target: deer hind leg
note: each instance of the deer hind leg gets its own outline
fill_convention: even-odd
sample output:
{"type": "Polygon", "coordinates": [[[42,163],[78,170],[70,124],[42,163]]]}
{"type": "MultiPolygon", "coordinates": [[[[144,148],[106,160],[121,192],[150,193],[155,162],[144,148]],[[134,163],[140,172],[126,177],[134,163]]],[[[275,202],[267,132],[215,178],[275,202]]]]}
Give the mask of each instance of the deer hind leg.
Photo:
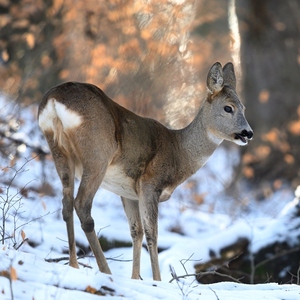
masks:
{"type": "Polygon", "coordinates": [[[123,205],[128,221],[133,244],[133,260],[132,275],[132,279],[139,279],[140,277],[140,261],[141,251],[143,236],[143,231],[142,224],[140,216],[139,207],[139,202],[135,200],[132,200],[121,197],[123,205]]]}
{"type": "Polygon", "coordinates": [[[102,167],[93,161],[93,162],[88,165],[83,165],[83,173],[78,192],[77,196],[75,200],[75,206],[76,212],[81,222],[82,228],[88,240],[90,246],[95,256],[100,271],[104,273],[111,274],[110,270],[100,244],[94,229],[94,221],[91,215],[92,204],[94,196],[100,185],[104,176],[105,172],[107,168],[107,163],[103,163],[102,167]]]}
{"type": "Polygon", "coordinates": [[[148,184],[143,186],[142,185],[141,194],[139,208],[143,226],[144,232],[146,237],[147,245],[150,256],[153,278],[155,280],[160,281],[161,279],[159,266],[158,261],[157,237],[158,235],[158,206],[159,200],[158,202],[159,197],[158,193],[154,190],[153,186],[148,184]]]}
{"type": "Polygon", "coordinates": [[[63,213],[63,218],[66,223],[68,238],[69,250],[69,254],[70,258],[69,265],[75,268],[79,268],[77,260],[76,248],[74,230],[73,212],[74,206],[74,180],[75,168],[74,163],[71,159],[67,157],[65,150],[58,146],[57,142],[53,138],[53,132],[46,132],[45,135],[51,151],[55,165],[63,187],[63,197],[62,202],[63,206],[62,215],[63,213]]]}

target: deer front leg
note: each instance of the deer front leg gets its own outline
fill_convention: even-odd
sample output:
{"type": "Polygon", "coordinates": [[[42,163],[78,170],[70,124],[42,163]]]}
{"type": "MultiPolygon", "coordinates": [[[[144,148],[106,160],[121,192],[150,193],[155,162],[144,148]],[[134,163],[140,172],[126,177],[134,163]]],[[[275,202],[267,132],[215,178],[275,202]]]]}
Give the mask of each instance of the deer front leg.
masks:
{"type": "Polygon", "coordinates": [[[143,230],[139,209],[139,202],[136,200],[132,200],[121,197],[124,209],[126,214],[130,229],[133,245],[133,256],[132,275],[131,279],[139,279],[140,277],[140,261],[141,251],[143,236],[143,230]]]}
{"type": "Polygon", "coordinates": [[[142,188],[142,194],[140,198],[140,202],[139,207],[141,217],[144,231],[146,237],[147,245],[150,256],[153,278],[155,280],[160,281],[161,279],[159,266],[158,259],[157,238],[158,234],[158,203],[159,195],[154,189],[152,185],[147,185],[142,188]]]}

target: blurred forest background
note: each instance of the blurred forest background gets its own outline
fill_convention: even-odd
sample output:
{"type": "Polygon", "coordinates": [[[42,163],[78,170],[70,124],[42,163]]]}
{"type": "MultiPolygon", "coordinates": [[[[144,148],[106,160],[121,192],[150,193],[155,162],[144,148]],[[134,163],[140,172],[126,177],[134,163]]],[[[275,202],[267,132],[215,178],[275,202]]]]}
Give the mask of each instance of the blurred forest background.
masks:
{"type": "MultiPolygon", "coordinates": [[[[83,81],[98,85],[115,101],[141,115],[152,117],[170,127],[176,128],[187,125],[205,97],[206,90],[205,81],[208,70],[214,62],[219,61],[223,64],[233,61],[238,79],[238,91],[247,108],[246,116],[254,131],[254,139],[247,147],[241,148],[242,154],[241,164],[236,170],[236,180],[242,178],[255,186],[257,199],[262,199],[287,182],[294,188],[300,184],[300,101],[299,85],[300,81],[300,0],[162,0],[158,1],[124,0],[0,0],[0,92],[23,106],[36,105],[50,87],[66,81],[83,81]]],[[[9,133],[1,131],[0,147],[2,155],[17,157],[17,148],[8,147],[4,140],[10,138],[9,133]]],[[[12,143],[19,144],[11,138],[12,143]]]]}

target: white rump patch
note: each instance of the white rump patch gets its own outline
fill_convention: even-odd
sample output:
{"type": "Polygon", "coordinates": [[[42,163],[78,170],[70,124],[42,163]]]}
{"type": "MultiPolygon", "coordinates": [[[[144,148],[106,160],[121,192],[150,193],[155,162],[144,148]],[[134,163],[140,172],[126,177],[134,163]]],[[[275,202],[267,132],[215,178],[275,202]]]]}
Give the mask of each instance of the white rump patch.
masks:
{"type": "Polygon", "coordinates": [[[54,131],[54,125],[53,121],[56,117],[56,112],[55,112],[53,99],[49,99],[46,106],[44,108],[39,116],[38,122],[40,127],[43,131],[51,130],[54,131]]]}
{"type": "Polygon", "coordinates": [[[54,100],[56,112],[58,117],[61,121],[64,129],[69,129],[78,127],[82,122],[82,117],[77,113],[69,109],[64,105],[54,100]]]}
{"type": "Polygon", "coordinates": [[[82,122],[82,117],[77,113],[67,108],[64,104],[60,103],[53,98],[52,98],[50,99],[49,99],[46,105],[42,111],[39,117],[39,125],[43,131],[51,130],[55,132],[54,124],[55,119],[58,118],[61,122],[63,126],[64,130],[78,127],[82,122]]]}

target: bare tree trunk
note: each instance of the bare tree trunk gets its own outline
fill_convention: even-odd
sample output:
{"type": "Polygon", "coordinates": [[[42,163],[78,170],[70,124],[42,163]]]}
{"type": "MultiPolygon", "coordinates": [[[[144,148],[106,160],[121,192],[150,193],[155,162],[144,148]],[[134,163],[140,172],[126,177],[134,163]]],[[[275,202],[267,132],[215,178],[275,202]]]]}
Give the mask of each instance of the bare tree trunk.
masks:
{"type": "Polygon", "coordinates": [[[285,179],[291,181],[295,185],[299,184],[300,166],[300,97],[299,89],[300,83],[300,2],[296,0],[288,0],[284,1],[276,0],[237,0],[236,5],[236,11],[238,16],[241,39],[241,65],[243,77],[243,91],[247,109],[246,115],[255,133],[254,140],[245,151],[243,158],[243,174],[255,182],[261,182],[267,180],[285,179]]]}

